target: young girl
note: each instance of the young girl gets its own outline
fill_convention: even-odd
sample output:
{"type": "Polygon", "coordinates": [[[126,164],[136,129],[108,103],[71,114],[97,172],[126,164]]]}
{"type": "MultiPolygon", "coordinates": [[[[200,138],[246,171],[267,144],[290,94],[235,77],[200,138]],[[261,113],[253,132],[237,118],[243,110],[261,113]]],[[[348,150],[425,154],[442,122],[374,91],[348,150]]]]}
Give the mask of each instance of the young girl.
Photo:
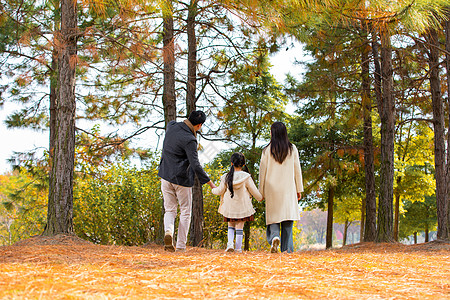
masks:
{"type": "Polygon", "coordinates": [[[252,205],[251,196],[252,194],[258,201],[262,201],[262,196],[252,179],[249,173],[242,170],[245,165],[245,156],[241,153],[234,153],[231,157],[231,167],[229,172],[221,177],[220,185],[212,190],[212,193],[221,197],[221,203],[218,210],[224,217],[224,221],[228,222],[228,235],[227,252],[233,252],[234,250],[241,252],[243,236],[243,228],[246,221],[253,221],[253,214],[256,212],[252,205]],[[235,234],[236,232],[236,239],[235,248],[233,244],[235,234]]]}

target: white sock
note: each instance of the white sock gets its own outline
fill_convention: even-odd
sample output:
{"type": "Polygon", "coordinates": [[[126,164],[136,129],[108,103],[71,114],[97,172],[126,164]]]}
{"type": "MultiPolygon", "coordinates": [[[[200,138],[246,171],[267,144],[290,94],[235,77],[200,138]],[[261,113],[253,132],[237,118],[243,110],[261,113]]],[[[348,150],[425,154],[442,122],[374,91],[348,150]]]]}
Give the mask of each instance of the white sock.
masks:
{"type": "Polygon", "coordinates": [[[228,239],[227,248],[234,248],[233,245],[234,245],[234,241],[235,229],[234,227],[228,227],[228,239]]]}
{"type": "Polygon", "coordinates": [[[236,242],[235,249],[236,251],[240,251],[242,247],[243,235],[243,231],[242,229],[238,229],[237,231],[236,229],[236,242]]]}

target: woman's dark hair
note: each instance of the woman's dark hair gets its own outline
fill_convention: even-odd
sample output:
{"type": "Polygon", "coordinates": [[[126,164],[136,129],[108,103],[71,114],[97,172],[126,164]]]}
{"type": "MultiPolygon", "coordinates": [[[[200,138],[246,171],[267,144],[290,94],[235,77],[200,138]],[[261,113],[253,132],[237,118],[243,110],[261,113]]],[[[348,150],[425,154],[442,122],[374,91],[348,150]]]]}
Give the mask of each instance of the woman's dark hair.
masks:
{"type": "Polygon", "coordinates": [[[280,163],[280,164],[284,162],[285,158],[291,153],[293,146],[290,142],[288,138],[286,126],[281,122],[274,122],[271,127],[271,135],[270,148],[271,154],[276,161],[280,163]]]}
{"type": "Polygon", "coordinates": [[[230,190],[231,196],[232,197],[234,196],[233,183],[233,179],[235,168],[235,167],[242,168],[245,164],[245,157],[242,153],[238,152],[234,153],[233,153],[230,160],[231,160],[232,165],[229,172],[228,172],[226,176],[225,181],[229,190],[230,190]]]}
{"type": "Polygon", "coordinates": [[[206,116],[204,112],[202,111],[192,111],[188,118],[188,119],[191,123],[191,124],[195,126],[195,125],[202,124],[206,121],[206,116]]]}

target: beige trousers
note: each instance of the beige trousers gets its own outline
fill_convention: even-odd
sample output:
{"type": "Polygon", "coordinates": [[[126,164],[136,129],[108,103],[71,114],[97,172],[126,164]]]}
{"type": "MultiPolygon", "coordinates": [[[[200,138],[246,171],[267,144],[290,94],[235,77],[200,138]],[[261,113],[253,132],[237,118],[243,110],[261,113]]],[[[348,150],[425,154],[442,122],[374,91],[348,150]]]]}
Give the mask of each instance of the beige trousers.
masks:
{"type": "Polygon", "coordinates": [[[163,196],[165,213],[164,214],[164,230],[169,231],[174,235],[174,225],[177,214],[178,204],[180,207],[180,218],[178,228],[176,247],[178,249],[185,249],[191,220],[192,202],[192,187],[186,187],[174,184],[162,179],[161,180],[161,188],[163,196]]]}

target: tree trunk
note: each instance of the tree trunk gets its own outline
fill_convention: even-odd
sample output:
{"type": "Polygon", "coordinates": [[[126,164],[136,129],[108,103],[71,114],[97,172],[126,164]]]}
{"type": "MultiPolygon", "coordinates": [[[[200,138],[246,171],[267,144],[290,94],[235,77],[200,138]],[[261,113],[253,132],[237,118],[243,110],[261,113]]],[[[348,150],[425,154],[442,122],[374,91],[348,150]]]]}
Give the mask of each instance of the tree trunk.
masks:
{"type": "Polygon", "coordinates": [[[399,212],[400,200],[400,196],[397,192],[395,195],[394,212],[394,222],[393,235],[394,241],[398,241],[399,225],[399,212]]]}
{"type": "MultiPolygon", "coordinates": [[[[58,92],[58,54],[57,50],[54,45],[52,52],[52,56],[50,78],[50,84],[49,107],[49,183],[53,182],[53,172],[52,172],[54,157],[56,143],[57,121],[57,114],[58,92]]],[[[59,32],[59,24],[57,29],[55,28],[55,32],[59,32]]]]}
{"type": "Polygon", "coordinates": [[[365,214],[366,208],[366,198],[363,198],[361,202],[361,210],[360,227],[360,233],[359,231],[360,237],[360,242],[364,241],[363,240],[364,234],[365,214]]]}
{"type": "Polygon", "coordinates": [[[55,150],[56,133],[57,119],[57,100],[58,94],[57,96],[58,90],[57,86],[58,78],[58,64],[57,59],[58,61],[58,55],[56,49],[53,49],[52,54],[52,60],[51,65],[52,69],[50,75],[50,94],[49,99],[50,103],[49,108],[49,113],[50,117],[49,124],[49,149],[50,169],[52,164],[55,150]]]}
{"type": "Polygon", "coordinates": [[[163,52],[164,72],[163,94],[162,98],[163,102],[165,122],[166,126],[169,121],[176,120],[176,107],[175,84],[175,65],[174,32],[174,24],[172,12],[172,3],[169,1],[167,1],[167,7],[170,11],[163,11],[163,25],[164,29],[163,34],[163,52]]]}
{"type": "MultiPolygon", "coordinates": [[[[189,116],[191,112],[196,110],[196,89],[197,55],[197,42],[195,28],[195,20],[197,13],[197,0],[192,0],[189,6],[187,21],[188,54],[188,70],[186,100],[186,104],[187,116],[189,116]]],[[[196,177],[193,190],[192,217],[190,235],[190,239],[193,246],[202,246],[203,236],[203,227],[204,223],[203,210],[203,198],[202,187],[197,177],[196,177]]]]}
{"type": "MultiPolygon", "coordinates": [[[[250,244],[251,230],[252,222],[246,222],[244,226],[244,250],[246,251],[250,250],[250,244]]],[[[250,166],[255,166],[256,162],[254,161],[255,155],[249,155],[246,159],[246,163],[247,167],[250,166]]],[[[256,136],[253,136],[252,140],[251,153],[256,153],[256,136]]],[[[252,178],[256,178],[256,173],[254,168],[253,167],[249,167],[249,172],[252,178]]]]}
{"type": "MultiPolygon", "coordinates": [[[[394,229],[393,234],[395,242],[396,241],[398,241],[399,223],[399,215],[400,199],[401,197],[399,191],[395,192],[394,215],[394,229]]],[[[397,186],[399,186],[402,180],[402,178],[400,175],[397,179],[397,186]]]]}
{"type": "Polygon", "coordinates": [[[347,241],[347,236],[349,223],[347,219],[346,218],[344,226],[343,241],[342,246],[345,246],[347,241]]]}
{"type": "Polygon", "coordinates": [[[429,242],[429,232],[428,221],[425,225],[425,233],[424,231],[425,239],[425,243],[429,242]]]}
{"type": "MultiPolygon", "coordinates": [[[[56,43],[54,43],[52,50],[52,56],[50,78],[50,92],[49,101],[50,99],[49,112],[50,117],[49,124],[49,166],[51,170],[55,148],[57,117],[58,88],[58,49],[56,49],[56,43]]],[[[59,9],[55,9],[54,20],[54,32],[59,34],[60,30],[60,14],[59,9]]],[[[60,4],[59,0],[54,0],[53,4],[55,8],[59,8],[60,4]]],[[[58,37],[54,34],[55,42],[58,37]]],[[[51,176],[51,171],[49,175],[51,176]]]]}
{"type": "Polygon", "coordinates": [[[327,204],[328,202],[327,215],[327,222],[326,241],[326,249],[332,248],[333,234],[333,216],[334,200],[335,188],[334,186],[330,186],[328,192],[328,199],[327,204]]]}
{"type": "Polygon", "coordinates": [[[413,236],[414,238],[414,244],[417,244],[417,232],[414,232],[413,236]]]}
{"type": "MultiPolygon", "coordinates": [[[[164,113],[164,117],[166,128],[169,121],[176,121],[176,106],[175,83],[175,65],[174,32],[173,9],[171,0],[167,0],[162,4],[166,5],[162,8],[163,12],[163,48],[162,52],[163,58],[163,95],[162,97],[164,113]]],[[[163,214],[161,214],[159,222],[160,224],[160,228],[157,237],[157,242],[163,242],[164,232],[164,200],[160,199],[163,210],[163,214]]]]}
{"type": "Polygon", "coordinates": [[[393,242],[392,230],[393,224],[393,190],[394,168],[394,140],[395,112],[393,92],[392,47],[391,49],[390,35],[384,30],[381,34],[381,58],[382,80],[382,102],[381,123],[381,161],[380,184],[380,195],[378,211],[377,225],[377,242],[393,242]]]}
{"type": "Polygon", "coordinates": [[[431,28],[427,36],[429,44],[429,57],[430,79],[430,87],[432,98],[433,115],[434,135],[435,169],[436,190],[437,212],[437,219],[438,223],[437,232],[438,239],[445,239],[448,237],[447,230],[447,208],[448,210],[446,183],[445,164],[445,132],[444,109],[443,100],[441,94],[441,89],[439,73],[439,45],[438,34],[436,30],[432,29],[431,28]]]}
{"type": "Polygon", "coordinates": [[[197,247],[202,246],[203,238],[203,224],[204,220],[203,213],[203,200],[202,187],[196,175],[195,179],[195,183],[193,187],[193,198],[192,213],[192,217],[190,233],[190,240],[193,246],[197,247]]]}
{"type": "MultiPolygon", "coordinates": [[[[436,238],[447,240],[450,240],[450,203],[449,205],[450,197],[450,154],[450,137],[447,140],[447,164],[446,168],[447,190],[447,200],[442,209],[447,211],[447,231],[441,232],[441,236],[436,238]]],[[[449,112],[450,113],[450,20],[445,22],[446,40],[446,57],[445,55],[446,63],[447,85],[447,97],[449,112]]],[[[450,19],[450,7],[448,7],[448,13],[447,15],[450,19]]],[[[450,115],[449,116],[449,131],[450,133],[450,115]]]]}
{"type": "Polygon", "coordinates": [[[362,52],[361,77],[362,75],[362,105],[364,124],[364,154],[365,176],[365,191],[366,195],[363,206],[364,208],[362,212],[360,240],[363,240],[367,242],[376,240],[376,205],[375,184],[374,159],[372,125],[372,120],[371,116],[372,110],[372,103],[370,95],[370,78],[369,49],[368,40],[362,52]],[[365,221],[364,218],[364,211],[365,213],[365,221]]]}
{"type": "Polygon", "coordinates": [[[196,35],[195,26],[197,11],[197,0],[191,0],[189,7],[187,22],[188,53],[188,69],[187,86],[186,101],[187,115],[196,110],[196,92],[197,52],[197,42],[196,35]]]}
{"type": "Polygon", "coordinates": [[[382,84],[381,69],[381,65],[379,55],[379,46],[377,38],[379,37],[377,35],[374,31],[372,34],[372,52],[374,67],[374,87],[377,105],[378,111],[380,115],[381,116],[383,108],[382,105],[383,98],[381,84],[382,84]]]}
{"type": "Polygon", "coordinates": [[[75,145],[75,118],[76,110],[75,87],[75,76],[77,57],[77,19],[76,2],[73,0],[61,0],[61,33],[58,37],[60,47],[58,50],[58,76],[59,86],[58,93],[57,114],[55,138],[55,149],[49,183],[49,190],[47,224],[42,235],[52,236],[60,233],[73,234],[73,180],[75,145]]]}

